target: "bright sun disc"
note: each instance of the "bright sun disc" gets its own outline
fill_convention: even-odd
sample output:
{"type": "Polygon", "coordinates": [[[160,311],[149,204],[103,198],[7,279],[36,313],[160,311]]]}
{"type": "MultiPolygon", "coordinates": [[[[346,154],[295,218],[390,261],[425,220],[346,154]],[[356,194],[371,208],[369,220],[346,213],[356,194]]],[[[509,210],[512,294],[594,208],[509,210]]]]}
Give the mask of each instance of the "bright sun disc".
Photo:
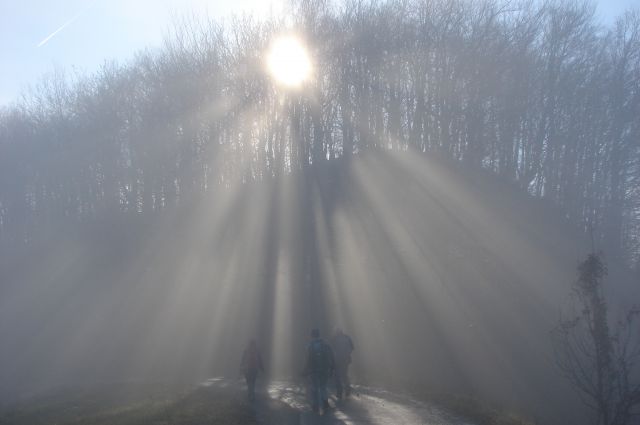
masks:
{"type": "Polygon", "coordinates": [[[286,36],[274,40],[267,55],[267,67],[272,76],[280,83],[286,86],[294,87],[298,86],[310,76],[312,67],[310,59],[306,49],[299,40],[291,36],[286,36]]]}

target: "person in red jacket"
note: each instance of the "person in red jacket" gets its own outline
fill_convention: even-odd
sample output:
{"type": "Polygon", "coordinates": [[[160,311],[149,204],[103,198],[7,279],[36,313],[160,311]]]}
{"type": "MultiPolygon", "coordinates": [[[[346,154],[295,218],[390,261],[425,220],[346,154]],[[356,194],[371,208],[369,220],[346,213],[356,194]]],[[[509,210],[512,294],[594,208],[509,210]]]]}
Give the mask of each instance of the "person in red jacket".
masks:
{"type": "Polygon", "coordinates": [[[241,370],[244,374],[248,390],[248,397],[251,401],[255,400],[255,384],[259,372],[264,372],[264,368],[261,355],[256,343],[255,339],[251,339],[247,347],[243,352],[241,364],[241,370]]]}

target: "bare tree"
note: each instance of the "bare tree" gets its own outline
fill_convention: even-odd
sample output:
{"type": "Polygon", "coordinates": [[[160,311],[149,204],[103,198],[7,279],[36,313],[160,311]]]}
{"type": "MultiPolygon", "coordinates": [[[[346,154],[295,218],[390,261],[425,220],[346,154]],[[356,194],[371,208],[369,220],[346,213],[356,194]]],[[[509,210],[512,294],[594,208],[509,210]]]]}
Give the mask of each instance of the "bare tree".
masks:
{"type": "Polygon", "coordinates": [[[608,306],[603,293],[603,280],[607,274],[607,270],[599,255],[591,254],[578,266],[578,278],[573,287],[573,309],[571,317],[561,319],[559,324],[552,334],[556,353],[557,364],[562,372],[575,388],[583,401],[594,413],[596,425],[629,425],[640,413],[640,377],[636,368],[640,357],[640,341],[636,333],[640,309],[634,308],[611,330],[608,319],[608,306]]]}
{"type": "Polygon", "coordinates": [[[0,161],[12,178],[0,180],[0,242],[31,239],[39,227],[50,225],[60,218],[82,221],[96,216],[152,214],[232,179],[255,180],[302,168],[328,158],[347,157],[370,148],[434,152],[473,167],[484,167],[518,184],[526,192],[554,203],[578,227],[600,229],[594,236],[615,261],[640,268],[640,13],[630,10],[606,31],[597,26],[589,1],[484,0],[480,1],[353,0],[337,3],[326,0],[292,0],[289,21],[279,17],[265,22],[244,17],[223,25],[205,17],[189,16],[177,21],[159,50],[142,52],[126,64],[108,63],[92,76],[69,76],[60,73],[44,79],[30,94],[0,114],[0,161]],[[294,30],[305,40],[314,59],[314,78],[301,93],[287,94],[276,88],[264,72],[264,52],[274,34],[294,30]]]}

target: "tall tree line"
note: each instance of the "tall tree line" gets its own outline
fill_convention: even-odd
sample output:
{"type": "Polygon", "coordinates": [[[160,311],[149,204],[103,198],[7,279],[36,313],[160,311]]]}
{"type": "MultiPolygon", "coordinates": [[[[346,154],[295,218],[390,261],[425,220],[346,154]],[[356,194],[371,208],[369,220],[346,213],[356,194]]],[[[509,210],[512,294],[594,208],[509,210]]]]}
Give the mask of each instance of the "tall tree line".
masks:
{"type": "Polygon", "coordinates": [[[175,22],[159,50],[141,52],[126,64],[106,63],[90,77],[53,71],[16,103],[0,111],[0,241],[2,245],[28,244],[39,232],[64,220],[73,223],[108,217],[155,214],[218,186],[267,178],[369,150],[409,150],[439,155],[472,167],[484,167],[520,186],[524,191],[557,204],[571,222],[590,230],[610,255],[637,266],[640,256],[640,10],[629,10],[608,27],[600,25],[593,5],[584,1],[482,0],[349,0],[335,4],[327,0],[295,0],[286,16],[264,20],[241,17],[226,26],[206,18],[189,16],[175,22]],[[314,62],[313,78],[300,90],[284,90],[275,85],[265,71],[264,58],[271,39],[282,32],[294,32],[306,43],[314,62]]]}

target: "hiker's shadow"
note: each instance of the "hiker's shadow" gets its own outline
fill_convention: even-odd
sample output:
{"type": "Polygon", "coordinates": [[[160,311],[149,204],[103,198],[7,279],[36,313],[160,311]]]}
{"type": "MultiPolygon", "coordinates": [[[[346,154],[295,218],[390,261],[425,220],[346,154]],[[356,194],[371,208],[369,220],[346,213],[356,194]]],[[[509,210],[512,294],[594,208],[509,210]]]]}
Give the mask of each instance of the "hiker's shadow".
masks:
{"type": "Polygon", "coordinates": [[[348,423],[343,420],[336,417],[335,412],[331,411],[325,414],[321,415],[315,413],[311,411],[305,411],[300,414],[300,425],[345,425],[348,423]]]}
{"type": "Polygon", "coordinates": [[[323,415],[319,415],[309,411],[301,413],[300,425],[344,425],[357,423],[360,424],[374,424],[374,419],[371,413],[361,401],[356,399],[351,399],[346,401],[336,402],[336,406],[323,415]]]}

